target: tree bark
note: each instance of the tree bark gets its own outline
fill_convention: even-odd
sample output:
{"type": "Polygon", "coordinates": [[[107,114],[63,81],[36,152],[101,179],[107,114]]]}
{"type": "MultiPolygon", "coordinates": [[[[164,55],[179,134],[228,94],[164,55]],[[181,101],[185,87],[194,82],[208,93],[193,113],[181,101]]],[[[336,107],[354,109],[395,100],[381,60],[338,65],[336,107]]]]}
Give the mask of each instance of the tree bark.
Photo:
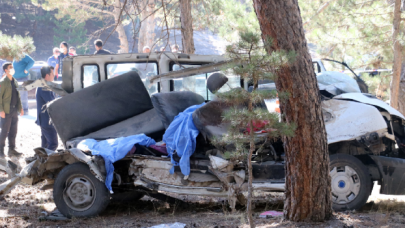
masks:
{"type": "Polygon", "coordinates": [[[296,60],[288,66],[281,68],[277,73],[276,87],[279,92],[289,92],[289,98],[280,103],[281,112],[286,116],[282,120],[297,125],[294,137],[284,137],[286,156],[286,183],[284,213],[285,219],[295,221],[322,221],[329,218],[332,214],[330,173],[329,166],[329,157],[325,126],[323,120],[319,91],[304,33],[302,20],[297,0],[272,1],[260,0],[253,0],[255,10],[260,24],[263,40],[273,39],[272,45],[266,49],[268,53],[278,50],[294,51],[296,55],[296,60]]]}
{"type": "Polygon", "coordinates": [[[181,14],[180,18],[181,22],[182,44],[183,48],[183,52],[187,54],[194,54],[195,50],[195,46],[194,46],[192,21],[193,21],[191,13],[191,0],[180,0],[180,8],[181,14]]]}
{"type": "Polygon", "coordinates": [[[405,115],[405,62],[403,62],[401,68],[401,72],[399,88],[398,106],[398,111],[405,115]]]}
{"type": "Polygon", "coordinates": [[[399,34],[400,30],[401,14],[401,0],[395,0],[394,14],[393,27],[393,33],[392,40],[393,38],[394,58],[393,71],[393,75],[391,83],[390,96],[390,104],[393,108],[398,109],[399,107],[399,94],[401,73],[402,61],[402,47],[398,40],[397,41],[399,34]]]}
{"type": "Polygon", "coordinates": [[[142,54],[143,48],[143,47],[148,46],[152,49],[153,45],[154,45],[155,35],[155,27],[154,20],[155,22],[155,17],[153,12],[155,8],[155,0],[143,0],[141,4],[141,10],[142,8],[141,17],[141,27],[139,31],[138,48],[138,52],[142,54]]]}
{"type": "Polygon", "coordinates": [[[128,39],[127,38],[124,27],[122,24],[121,17],[120,19],[122,5],[120,1],[121,0],[115,0],[114,9],[113,11],[115,22],[117,25],[116,30],[118,34],[120,42],[120,53],[128,53],[129,49],[128,39]]]}

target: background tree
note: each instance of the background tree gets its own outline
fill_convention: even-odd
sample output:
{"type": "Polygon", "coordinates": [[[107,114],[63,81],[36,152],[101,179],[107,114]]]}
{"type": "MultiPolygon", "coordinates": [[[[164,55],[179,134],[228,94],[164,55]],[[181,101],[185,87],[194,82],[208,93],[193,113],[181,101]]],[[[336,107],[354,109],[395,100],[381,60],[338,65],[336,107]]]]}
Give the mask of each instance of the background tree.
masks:
{"type": "Polygon", "coordinates": [[[194,44],[193,27],[193,20],[191,12],[191,0],[179,0],[180,4],[180,10],[181,14],[180,18],[181,24],[182,44],[183,48],[183,52],[189,54],[194,54],[195,50],[194,44]]]}
{"type": "Polygon", "coordinates": [[[25,54],[29,54],[35,51],[35,46],[33,45],[33,41],[31,37],[24,37],[16,35],[12,37],[7,35],[3,35],[0,31],[0,59],[5,59],[9,61],[11,61],[14,59],[19,60],[22,58],[24,58],[25,54]]]}
{"type": "Polygon", "coordinates": [[[315,45],[314,49],[320,57],[324,57],[333,58],[339,60],[344,60],[350,64],[353,68],[363,68],[386,67],[391,66],[393,57],[391,44],[393,13],[393,8],[388,1],[383,1],[373,0],[369,1],[355,0],[346,0],[340,1],[332,0],[326,2],[322,0],[305,0],[300,2],[301,11],[307,38],[309,43],[315,45]]]}
{"type": "MultiPolygon", "coordinates": [[[[140,13],[140,20],[138,20],[139,26],[138,51],[139,53],[142,52],[144,46],[148,46],[152,49],[155,44],[155,35],[156,37],[155,31],[156,23],[155,16],[156,14],[155,9],[156,7],[155,0],[142,0],[138,2],[140,7],[139,9],[140,13]]],[[[134,6],[138,4],[133,2],[130,4],[135,4],[134,6]]],[[[162,4],[167,4],[163,2],[162,0],[162,4]]]]}
{"type": "Polygon", "coordinates": [[[67,1],[51,0],[43,0],[43,2],[38,0],[33,0],[33,2],[39,4],[46,10],[52,10],[57,9],[59,13],[55,16],[59,19],[69,15],[75,21],[77,25],[91,19],[96,19],[105,22],[107,27],[115,26],[115,30],[118,34],[120,41],[120,48],[122,53],[128,53],[129,49],[128,41],[122,21],[122,18],[125,14],[125,8],[127,0],[122,2],[119,0],[71,0],[67,1]]]}
{"type": "Polygon", "coordinates": [[[260,27],[254,10],[252,1],[225,0],[223,0],[218,6],[219,13],[216,19],[209,25],[211,30],[217,31],[220,36],[227,41],[232,43],[239,39],[239,31],[246,30],[260,32],[260,27]]]}
{"type": "MultiPolygon", "coordinates": [[[[373,77],[366,77],[366,83],[378,90],[370,91],[380,97],[382,92],[387,92],[391,94],[386,99],[390,99],[392,106],[398,109],[401,113],[405,114],[405,79],[405,72],[401,70],[403,64],[402,57],[404,51],[402,47],[405,42],[403,33],[400,32],[403,28],[401,16],[401,0],[389,1],[383,1],[373,0],[369,1],[355,0],[347,0],[341,1],[331,0],[326,2],[322,0],[305,0],[299,2],[302,9],[302,17],[305,22],[304,26],[307,36],[309,42],[316,45],[316,51],[319,56],[348,61],[352,67],[360,69],[379,69],[384,68],[393,69],[393,75],[382,75],[380,74],[373,77]],[[379,85],[386,84],[387,78],[392,79],[391,88],[379,85]],[[381,87],[388,88],[384,91],[379,90],[381,87]],[[381,79],[377,83],[374,77],[381,79]]],[[[333,70],[333,63],[327,70],[333,70]]]]}
{"type": "Polygon", "coordinates": [[[304,33],[303,25],[297,0],[272,1],[258,0],[253,0],[255,9],[262,33],[262,37],[265,42],[272,38],[271,46],[265,46],[268,53],[281,50],[292,51],[296,53],[296,61],[288,66],[284,66],[277,71],[276,85],[278,92],[289,93],[289,98],[280,102],[281,112],[284,116],[283,121],[287,123],[296,123],[297,127],[294,137],[283,137],[286,155],[286,185],[284,209],[284,217],[289,220],[296,221],[310,220],[315,221],[322,221],[329,218],[332,214],[331,199],[331,190],[328,149],[325,126],[323,120],[318,86],[304,33]]]}
{"type": "MultiPolygon", "coordinates": [[[[170,38],[173,33],[172,31],[181,31],[182,52],[189,54],[193,54],[195,52],[194,37],[194,31],[205,30],[209,30],[217,32],[219,24],[217,20],[223,7],[222,1],[218,0],[167,0],[160,3],[157,5],[162,6],[162,10],[157,11],[157,16],[162,23],[158,27],[162,29],[161,35],[158,39],[159,43],[167,44],[170,43],[170,38]]],[[[176,44],[176,38],[174,42],[176,44]]]]}
{"type": "MultiPolygon", "coordinates": [[[[402,45],[399,37],[404,35],[400,33],[401,11],[401,6],[402,0],[395,0],[394,10],[393,29],[393,33],[392,37],[394,54],[393,65],[393,75],[391,84],[391,88],[390,105],[396,109],[400,108],[399,107],[400,85],[401,71],[403,59],[402,57],[403,55],[402,45]]],[[[402,101],[404,105],[405,105],[405,101],[402,101]]],[[[401,95],[405,97],[405,94],[401,95]]]]}
{"type": "MultiPolygon", "coordinates": [[[[252,32],[245,31],[240,34],[240,40],[234,44],[227,47],[227,56],[235,61],[228,66],[232,75],[237,75],[252,84],[254,89],[251,93],[243,89],[234,89],[224,93],[216,93],[219,99],[230,108],[224,113],[223,121],[232,123],[227,135],[223,137],[219,143],[230,144],[234,144],[235,150],[225,154],[233,161],[237,162],[241,161],[245,163],[248,174],[248,184],[247,213],[250,227],[254,227],[254,221],[252,217],[252,194],[253,190],[252,185],[253,176],[252,172],[252,154],[260,154],[263,148],[267,147],[280,136],[292,136],[295,126],[291,123],[280,122],[278,113],[271,112],[256,105],[266,99],[273,99],[277,97],[277,91],[262,91],[257,90],[258,86],[259,80],[274,80],[276,77],[276,72],[290,63],[294,57],[294,53],[286,53],[281,50],[275,51],[267,55],[264,46],[271,46],[271,39],[267,39],[264,44],[261,42],[260,35],[252,32]],[[255,132],[256,124],[261,125],[261,129],[266,130],[266,133],[258,135],[255,132]],[[241,133],[241,129],[249,129],[241,133]]],[[[279,94],[279,97],[285,97],[285,95],[279,94]]]]}
{"type": "Polygon", "coordinates": [[[84,28],[85,24],[84,22],[77,24],[74,20],[69,17],[71,16],[66,16],[59,20],[55,21],[54,20],[55,26],[53,29],[54,33],[53,42],[55,47],[59,47],[59,46],[62,41],[66,41],[70,46],[75,46],[77,53],[85,53],[87,49],[87,45],[81,45],[86,43],[87,37],[86,38],[87,30],[84,28]]]}

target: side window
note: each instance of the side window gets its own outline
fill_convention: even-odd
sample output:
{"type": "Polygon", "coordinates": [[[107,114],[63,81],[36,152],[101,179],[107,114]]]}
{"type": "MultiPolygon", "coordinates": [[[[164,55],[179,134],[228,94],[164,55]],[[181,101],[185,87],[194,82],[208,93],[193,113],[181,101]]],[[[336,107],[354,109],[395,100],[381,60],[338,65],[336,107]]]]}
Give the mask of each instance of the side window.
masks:
{"type": "Polygon", "coordinates": [[[139,75],[150,95],[151,95],[158,92],[158,87],[157,82],[152,84],[151,85],[149,79],[154,76],[158,74],[158,67],[156,62],[149,62],[147,63],[114,63],[108,64],[106,65],[107,79],[110,79],[124,74],[130,71],[136,71],[139,75]]]}
{"type": "MultiPolygon", "coordinates": [[[[174,91],[191,91],[201,95],[207,100],[211,100],[216,96],[210,92],[207,88],[207,80],[209,76],[214,73],[209,73],[207,74],[202,74],[173,80],[174,87],[174,91]]],[[[237,88],[240,87],[240,76],[227,75],[228,79],[227,84],[222,87],[218,92],[224,92],[228,91],[233,88],[237,88]]],[[[177,64],[173,64],[173,71],[180,70],[185,68],[198,67],[202,65],[190,65],[182,64],[181,67],[177,64]]]]}
{"type": "Polygon", "coordinates": [[[83,88],[85,88],[95,84],[99,82],[100,77],[99,76],[99,69],[98,65],[84,65],[83,68],[83,73],[82,82],[83,88]]]}
{"type": "MultiPolygon", "coordinates": [[[[206,85],[207,74],[202,74],[200,75],[196,75],[194,76],[177,79],[173,79],[174,89],[174,91],[191,91],[196,93],[202,96],[207,100],[208,100],[208,91],[206,85]]],[[[182,64],[181,66],[177,64],[174,64],[172,69],[174,70],[172,71],[177,71],[186,68],[192,68],[199,67],[202,65],[192,65],[182,64]]]]}

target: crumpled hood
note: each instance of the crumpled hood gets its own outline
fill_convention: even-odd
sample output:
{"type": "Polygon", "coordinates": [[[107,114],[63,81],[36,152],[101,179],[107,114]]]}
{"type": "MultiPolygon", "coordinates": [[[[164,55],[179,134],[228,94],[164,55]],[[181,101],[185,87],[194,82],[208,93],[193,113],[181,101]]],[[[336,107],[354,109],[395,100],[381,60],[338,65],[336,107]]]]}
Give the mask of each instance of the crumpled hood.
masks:
{"type": "Polygon", "coordinates": [[[383,101],[374,96],[370,94],[356,93],[345,93],[334,97],[333,99],[346,100],[351,100],[374,106],[381,108],[385,110],[392,115],[396,116],[400,118],[405,119],[404,115],[403,115],[397,110],[392,107],[383,101]]]}

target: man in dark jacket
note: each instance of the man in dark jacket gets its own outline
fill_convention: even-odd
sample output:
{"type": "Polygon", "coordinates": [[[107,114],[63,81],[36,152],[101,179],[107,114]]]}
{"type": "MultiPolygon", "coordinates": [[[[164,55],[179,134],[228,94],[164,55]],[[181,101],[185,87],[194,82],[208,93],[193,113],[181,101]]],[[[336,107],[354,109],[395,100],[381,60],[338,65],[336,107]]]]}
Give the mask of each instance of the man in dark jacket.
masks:
{"type": "Polygon", "coordinates": [[[21,156],[22,154],[16,151],[16,145],[15,141],[17,133],[18,123],[18,113],[24,116],[24,110],[23,110],[21,101],[20,94],[17,90],[18,85],[17,80],[13,78],[15,71],[14,71],[12,63],[8,62],[3,65],[3,69],[6,75],[6,76],[0,79],[0,111],[1,121],[0,146],[0,157],[4,157],[4,153],[5,141],[8,137],[9,147],[8,156],[21,156]]]}
{"type": "Polygon", "coordinates": [[[96,50],[94,54],[97,55],[113,54],[113,53],[107,50],[103,49],[103,41],[100,39],[98,39],[94,41],[95,48],[96,50]]]}
{"type": "MultiPolygon", "coordinates": [[[[36,91],[37,114],[37,118],[36,122],[41,128],[41,139],[42,143],[41,147],[54,151],[58,148],[58,142],[57,133],[54,127],[50,122],[48,113],[46,109],[46,104],[51,101],[55,99],[55,95],[52,91],[48,90],[44,87],[38,87],[36,91]]],[[[44,80],[52,82],[54,79],[54,68],[51,66],[45,66],[41,68],[41,75],[44,80]]]]}

